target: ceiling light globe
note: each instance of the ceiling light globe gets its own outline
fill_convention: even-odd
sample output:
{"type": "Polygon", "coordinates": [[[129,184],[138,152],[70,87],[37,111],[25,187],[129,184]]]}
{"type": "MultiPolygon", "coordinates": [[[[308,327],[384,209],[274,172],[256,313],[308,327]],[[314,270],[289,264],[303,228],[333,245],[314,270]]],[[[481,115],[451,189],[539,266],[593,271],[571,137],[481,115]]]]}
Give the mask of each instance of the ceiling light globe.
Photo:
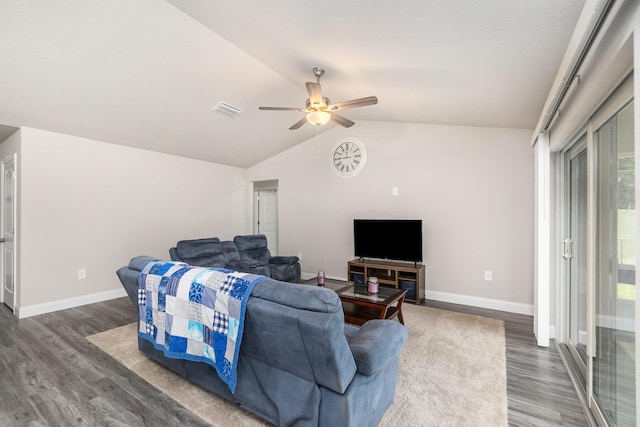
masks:
{"type": "Polygon", "coordinates": [[[331,118],[331,114],[325,111],[312,111],[306,114],[306,120],[311,124],[315,126],[321,126],[327,124],[331,118]]]}

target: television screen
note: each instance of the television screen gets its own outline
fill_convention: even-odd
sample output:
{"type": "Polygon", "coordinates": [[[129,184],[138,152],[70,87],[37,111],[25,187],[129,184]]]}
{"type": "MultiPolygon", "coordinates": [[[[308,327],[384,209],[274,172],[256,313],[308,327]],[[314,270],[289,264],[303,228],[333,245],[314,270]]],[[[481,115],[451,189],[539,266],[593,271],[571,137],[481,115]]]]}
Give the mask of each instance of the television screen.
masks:
{"type": "Polygon", "coordinates": [[[372,258],[418,262],[422,262],[422,220],[392,220],[370,219],[354,219],[354,249],[356,257],[365,258],[372,258]]]}

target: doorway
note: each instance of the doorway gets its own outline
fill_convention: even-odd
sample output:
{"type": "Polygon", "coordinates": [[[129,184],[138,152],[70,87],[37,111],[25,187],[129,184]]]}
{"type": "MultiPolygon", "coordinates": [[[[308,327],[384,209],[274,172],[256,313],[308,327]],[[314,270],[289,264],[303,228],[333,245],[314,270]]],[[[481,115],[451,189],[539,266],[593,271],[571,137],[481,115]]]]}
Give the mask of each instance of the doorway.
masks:
{"type": "Polygon", "coordinates": [[[269,180],[267,181],[258,181],[254,182],[254,190],[253,203],[254,207],[253,226],[254,234],[264,234],[267,238],[268,248],[272,256],[278,255],[278,198],[277,194],[278,188],[278,180],[269,180]]]}
{"type": "Polygon", "coordinates": [[[0,281],[2,288],[0,295],[2,302],[15,312],[16,300],[17,293],[15,283],[16,260],[15,253],[16,231],[16,198],[17,190],[16,167],[16,159],[17,155],[13,154],[0,162],[0,196],[1,200],[0,207],[0,281]]]}

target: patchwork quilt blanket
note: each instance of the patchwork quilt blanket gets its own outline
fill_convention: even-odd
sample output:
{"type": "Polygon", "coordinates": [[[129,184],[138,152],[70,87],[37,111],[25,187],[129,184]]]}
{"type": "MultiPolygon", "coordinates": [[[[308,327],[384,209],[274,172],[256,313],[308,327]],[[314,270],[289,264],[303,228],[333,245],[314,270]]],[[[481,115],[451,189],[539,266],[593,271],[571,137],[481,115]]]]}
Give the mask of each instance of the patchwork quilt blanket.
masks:
{"type": "Polygon", "coordinates": [[[151,342],[168,357],[177,358],[207,363],[214,367],[220,377],[234,393],[237,380],[236,370],[242,337],[246,304],[255,284],[266,277],[226,269],[195,267],[181,262],[153,261],[147,264],[139,276],[138,302],[139,306],[139,336],[151,342]]]}

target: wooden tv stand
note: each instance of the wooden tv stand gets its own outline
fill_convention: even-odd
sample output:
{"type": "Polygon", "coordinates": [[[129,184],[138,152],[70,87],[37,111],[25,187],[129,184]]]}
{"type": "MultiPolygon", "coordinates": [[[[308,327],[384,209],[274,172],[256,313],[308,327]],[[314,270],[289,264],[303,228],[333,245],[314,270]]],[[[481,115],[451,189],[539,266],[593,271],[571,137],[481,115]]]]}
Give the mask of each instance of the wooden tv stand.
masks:
{"type": "Polygon", "coordinates": [[[348,280],[357,283],[367,283],[368,278],[372,276],[378,277],[379,285],[399,289],[406,289],[407,293],[405,297],[405,301],[416,303],[420,303],[424,300],[425,292],[425,268],[423,264],[419,264],[379,260],[363,260],[355,259],[348,262],[348,280]]]}

